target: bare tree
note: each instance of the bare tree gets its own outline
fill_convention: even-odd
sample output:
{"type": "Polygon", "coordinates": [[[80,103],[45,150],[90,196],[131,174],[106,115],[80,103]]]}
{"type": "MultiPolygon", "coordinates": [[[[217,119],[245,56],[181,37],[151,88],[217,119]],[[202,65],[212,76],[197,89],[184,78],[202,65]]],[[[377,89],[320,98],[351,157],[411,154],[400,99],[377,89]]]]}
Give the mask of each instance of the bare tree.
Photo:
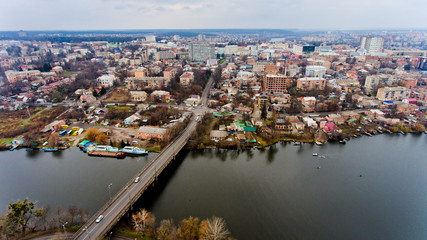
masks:
{"type": "Polygon", "coordinates": [[[222,240],[227,239],[228,235],[230,234],[228,230],[224,219],[215,216],[211,218],[203,221],[201,225],[200,232],[200,239],[203,240],[222,240]]]}

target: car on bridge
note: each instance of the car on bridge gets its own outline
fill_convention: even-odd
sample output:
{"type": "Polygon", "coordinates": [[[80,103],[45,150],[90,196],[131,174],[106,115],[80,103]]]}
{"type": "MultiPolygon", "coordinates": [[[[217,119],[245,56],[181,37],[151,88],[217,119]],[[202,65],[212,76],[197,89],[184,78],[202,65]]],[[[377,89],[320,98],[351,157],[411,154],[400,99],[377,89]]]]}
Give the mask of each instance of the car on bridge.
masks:
{"type": "Polygon", "coordinates": [[[99,223],[104,217],[105,216],[101,215],[96,219],[96,223],[99,223]]]}
{"type": "Polygon", "coordinates": [[[137,183],[138,181],[139,183],[140,177],[136,177],[134,182],[137,183]]]}

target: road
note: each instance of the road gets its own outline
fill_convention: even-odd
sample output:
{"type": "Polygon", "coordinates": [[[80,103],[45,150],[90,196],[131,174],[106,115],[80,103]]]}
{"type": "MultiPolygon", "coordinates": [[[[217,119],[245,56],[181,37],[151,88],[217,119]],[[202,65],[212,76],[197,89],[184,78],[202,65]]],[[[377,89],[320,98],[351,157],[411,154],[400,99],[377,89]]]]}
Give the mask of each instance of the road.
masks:
{"type": "Polygon", "coordinates": [[[131,181],[118,193],[114,196],[113,200],[109,202],[93,217],[82,227],[82,231],[77,232],[73,239],[87,240],[88,239],[101,239],[115,224],[122,216],[130,206],[139,196],[152,182],[156,178],[171,159],[174,156],[179,152],[186,143],[197,126],[198,121],[197,120],[203,113],[207,111],[206,104],[210,89],[213,81],[210,79],[206,86],[202,95],[201,103],[201,107],[197,107],[194,111],[196,116],[192,118],[192,119],[184,131],[163,150],[136,176],[141,179],[137,182],[131,181]],[[105,216],[99,223],[95,223],[95,219],[100,215],[105,216]]]}

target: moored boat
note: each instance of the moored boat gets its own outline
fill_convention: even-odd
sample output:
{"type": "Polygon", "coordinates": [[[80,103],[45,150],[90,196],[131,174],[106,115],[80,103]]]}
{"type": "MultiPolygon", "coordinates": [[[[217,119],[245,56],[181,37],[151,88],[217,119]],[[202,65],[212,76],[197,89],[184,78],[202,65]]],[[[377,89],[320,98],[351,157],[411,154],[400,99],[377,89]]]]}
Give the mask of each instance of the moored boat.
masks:
{"type": "Polygon", "coordinates": [[[122,150],[125,154],[132,155],[144,155],[148,154],[148,151],[144,150],[146,149],[141,149],[137,147],[127,146],[122,149],[122,150]]]}
{"type": "Polygon", "coordinates": [[[44,148],[43,151],[46,152],[56,152],[60,149],[56,148],[44,148]]]}

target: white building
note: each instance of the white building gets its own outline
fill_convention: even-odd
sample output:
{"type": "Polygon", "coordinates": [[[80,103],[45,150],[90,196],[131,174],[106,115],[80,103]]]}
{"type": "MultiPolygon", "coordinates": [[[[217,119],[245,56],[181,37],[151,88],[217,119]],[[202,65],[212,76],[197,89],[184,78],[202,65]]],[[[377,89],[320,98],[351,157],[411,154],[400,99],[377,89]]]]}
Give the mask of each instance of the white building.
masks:
{"type": "Polygon", "coordinates": [[[324,76],[326,73],[326,68],[323,66],[307,66],[306,69],[305,76],[308,77],[324,77],[324,76]]]}
{"type": "Polygon", "coordinates": [[[384,39],[379,37],[363,37],[361,41],[361,46],[359,47],[366,49],[366,51],[369,53],[367,54],[374,53],[378,53],[382,52],[384,43],[384,39]]]}
{"type": "Polygon", "coordinates": [[[105,87],[109,87],[113,86],[114,82],[116,79],[117,78],[113,75],[105,74],[107,75],[103,75],[97,78],[97,85],[100,86],[105,87]]]}

